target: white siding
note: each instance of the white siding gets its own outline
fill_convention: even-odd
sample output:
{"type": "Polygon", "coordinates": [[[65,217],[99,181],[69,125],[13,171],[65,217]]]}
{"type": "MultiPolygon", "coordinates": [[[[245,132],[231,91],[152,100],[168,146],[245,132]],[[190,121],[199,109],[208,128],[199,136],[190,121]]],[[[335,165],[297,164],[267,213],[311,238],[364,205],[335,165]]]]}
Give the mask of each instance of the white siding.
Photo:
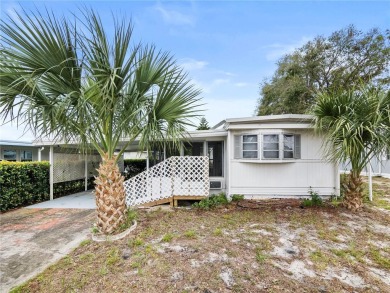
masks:
{"type": "MultiPolygon", "coordinates": [[[[322,137],[314,136],[312,130],[289,130],[285,132],[301,134],[301,159],[291,160],[288,161],[278,160],[263,162],[257,159],[247,160],[241,160],[230,157],[230,173],[229,194],[243,194],[249,197],[253,197],[265,195],[271,196],[308,195],[309,187],[321,195],[330,195],[336,192],[335,186],[337,182],[335,165],[326,161],[323,157],[322,152],[322,137]]],[[[279,130],[271,129],[260,129],[262,130],[239,131],[235,131],[231,134],[255,133],[260,134],[266,132],[270,133],[279,130]]],[[[232,153],[234,150],[234,143],[231,139],[229,146],[232,153]]]]}

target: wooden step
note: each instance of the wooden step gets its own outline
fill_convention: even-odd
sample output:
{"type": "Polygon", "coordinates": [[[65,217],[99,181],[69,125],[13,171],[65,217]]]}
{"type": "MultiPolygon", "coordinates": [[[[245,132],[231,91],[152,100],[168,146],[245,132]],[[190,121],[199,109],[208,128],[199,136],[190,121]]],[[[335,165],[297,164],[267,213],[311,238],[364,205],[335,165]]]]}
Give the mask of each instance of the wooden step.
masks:
{"type": "Polygon", "coordinates": [[[151,207],[165,204],[170,203],[170,206],[175,207],[179,206],[178,205],[178,201],[181,200],[201,200],[207,197],[205,196],[174,196],[172,197],[166,198],[149,202],[141,205],[139,206],[147,207],[151,207]]]}
{"type": "Polygon", "coordinates": [[[173,206],[176,207],[178,206],[178,200],[201,200],[207,197],[205,196],[174,196],[173,199],[173,206]]]}
{"type": "Polygon", "coordinates": [[[151,207],[164,204],[169,203],[170,203],[171,206],[173,206],[173,197],[168,197],[170,198],[166,198],[162,199],[149,202],[141,205],[142,206],[147,207],[151,207]]]}

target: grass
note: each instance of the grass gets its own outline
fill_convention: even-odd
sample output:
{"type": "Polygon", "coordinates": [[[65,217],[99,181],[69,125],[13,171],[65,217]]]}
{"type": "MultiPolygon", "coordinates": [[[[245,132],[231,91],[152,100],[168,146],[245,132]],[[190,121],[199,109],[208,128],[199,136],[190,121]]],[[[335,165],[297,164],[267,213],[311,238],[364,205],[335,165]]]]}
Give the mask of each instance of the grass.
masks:
{"type": "Polygon", "coordinates": [[[164,235],[161,240],[163,242],[171,242],[174,237],[174,235],[170,233],[168,233],[164,235]]]}
{"type": "Polygon", "coordinates": [[[213,235],[219,237],[221,237],[223,234],[222,229],[218,228],[217,228],[213,231],[213,235]]]}
{"type": "Polygon", "coordinates": [[[196,232],[193,230],[189,230],[185,232],[184,235],[185,237],[190,238],[196,238],[197,236],[196,237],[196,232]]]}
{"type": "Polygon", "coordinates": [[[264,254],[263,250],[261,248],[257,248],[256,251],[256,259],[258,263],[263,264],[266,260],[269,257],[265,254],[264,254]]]}
{"type": "Polygon", "coordinates": [[[390,275],[390,218],[386,213],[372,210],[365,210],[357,214],[352,213],[340,207],[328,206],[301,209],[299,206],[286,208],[244,209],[240,208],[235,203],[211,209],[178,210],[168,213],[160,209],[152,212],[139,211],[137,216],[138,228],[126,238],[115,242],[99,243],[84,241],[78,248],[36,277],[10,292],[186,292],[279,292],[316,292],[323,287],[329,292],[367,292],[371,290],[379,292],[390,292],[390,288],[385,279],[371,273],[371,269],[378,269],[390,275]],[[227,269],[231,270],[235,285],[228,289],[219,275],[227,269]],[[344,281],[344,274],[349,274],[355,278],[360,277],[367,287],[355,287],[344,281]],[[173,281],[172,277],[177,272],[183,273],[183,279],[173,281]],[[131,252],[126,260],[122,257],[125,250],[131,252]],[[315,277],[305,275],[306,270],[312,272],[315,277]],[[293,254],[285,254],[288,249],[297,251],[293,254]],[[302,274],[301,279],[295,276],[302,274]]]}
{"type": "Polygon", "coordinates": [[[385,178],[379,177],[373,177],[373,200],[371,203],[369,200],[368,177],[363,177],[364,181],[363,186],[363,192],[365,196],[364,198],[364,202],[369,205],[378,207],[390,211],[390,180],[385,178]]]}
{"type": "Polygon", "coordinates": [[[336,263],[335,259],[330,256],[321,250],[316,250],[312,252],[311,252],[309,257],[311,261],[315,263],[316,268],[321,271],[325,270],[330,264],[334,264],[333,265],[336,263]]]}
{"type": "Polygon", "coordinates": [[[131,247],[143,246],[144,244],[143,238],[142,240],[140,237],[138,237],[134,239],[130,239],[128,242],[128,246],[131,247]]]}
{"type": "Polygon", "coordinates": [[[120,261],[119,252],[118,248],[116,247],[112,247],[108,252],[106,258],[106,262],[105,262],[107,266],[111,266],[116,264],[120,261]]]}

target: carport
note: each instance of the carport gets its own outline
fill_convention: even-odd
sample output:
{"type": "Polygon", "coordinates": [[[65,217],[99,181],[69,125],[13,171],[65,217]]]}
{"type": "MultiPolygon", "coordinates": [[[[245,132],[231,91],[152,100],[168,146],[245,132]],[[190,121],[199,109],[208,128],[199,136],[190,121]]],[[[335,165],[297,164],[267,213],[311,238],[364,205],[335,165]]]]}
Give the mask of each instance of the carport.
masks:
{"type": "MultiPolygon", "coordinates": [[[[55,184],[76,181],[83,181],[84,191],[86,191],[91,188],[91,183],[97,175],[97,169],[101,161],[101,156],[95,150],[89,150],[84,153],[80,151],[76,143],[67,143],[56,140],[44,139],[38,139],[33,142],[34,146],[38,147],[38,161],[50,161],[50,200],[55,200],[55,184]]],[[[124,163],[123,158],[119,162],[119,167],[122,172],[124,169],[124,163]]],[[[71,196],[68,200],[72,198],[71,196]]]]}

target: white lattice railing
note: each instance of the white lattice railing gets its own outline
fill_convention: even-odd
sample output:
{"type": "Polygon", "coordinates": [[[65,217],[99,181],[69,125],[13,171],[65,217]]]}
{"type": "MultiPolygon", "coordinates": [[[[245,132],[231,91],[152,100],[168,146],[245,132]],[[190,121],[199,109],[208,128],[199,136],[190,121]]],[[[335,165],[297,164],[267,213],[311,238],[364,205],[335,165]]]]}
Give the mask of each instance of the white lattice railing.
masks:
{"type": "Polygon", "coordinates": [[[126,202],[127,206],[135,206],[175,196],[209,196],[209,161],[208,157],[202,156],[174,156],[166,160],[135,176],[124,182],[126,197],[126,202]]]}

